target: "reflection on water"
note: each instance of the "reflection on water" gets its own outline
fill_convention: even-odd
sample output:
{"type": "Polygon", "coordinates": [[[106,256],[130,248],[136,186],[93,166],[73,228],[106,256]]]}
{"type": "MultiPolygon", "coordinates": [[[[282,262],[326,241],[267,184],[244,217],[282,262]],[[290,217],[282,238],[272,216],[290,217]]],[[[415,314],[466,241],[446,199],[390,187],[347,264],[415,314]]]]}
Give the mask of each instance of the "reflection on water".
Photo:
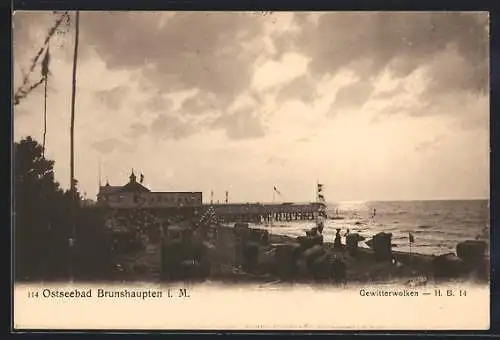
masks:
{"type": "MultiPolygon", "coordinates": [[[[489,205],[487,200],[472,200],[470,201],[415,201],[393,202],[343,202],[329,205],[327,212],[331,217],[337,212],[345,219],[339,220],[328,220],[325,225],[324,236],[326,242],[333,242],[336,228],[342,228],[342,236],[348,228],[352,232],[357,232],[368,239],[375,234],[382,231],[392,233],[395,250],[409,251],[408,233],[413,233],[416,242],[412,246],[412,251],[425,254],[441,254],[455,251],[456,244],[461,241],[474,238],[483,233],[483,239],[489,239],[489,205]],[[374,208],[377,214],[372,217],[374,208]]],[[[314,221],[296,221],[290,222],[276,221],[273,226],[259,225],[259,227],[268,229],[271,233],[292,236],[303,236],[305,230],[310,228],[314,225],[314,221]]],[[[360,246],[367,246],[361,241],[360,246]]]]}

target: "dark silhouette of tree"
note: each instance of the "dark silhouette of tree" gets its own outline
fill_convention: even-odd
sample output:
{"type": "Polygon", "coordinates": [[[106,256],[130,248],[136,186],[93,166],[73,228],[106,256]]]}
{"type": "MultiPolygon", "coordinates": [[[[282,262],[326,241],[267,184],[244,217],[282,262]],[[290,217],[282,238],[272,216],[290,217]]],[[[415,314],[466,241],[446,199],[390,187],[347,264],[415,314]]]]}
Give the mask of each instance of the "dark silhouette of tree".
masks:
{"type": "Polygon", "coordinates": [[[14,202],[13,211],[14,221],[15,276],[16,280],[55,280],[68,278],[69,266],[73,265],[73,272],[76,277],[92,278],[98,275],[105,276],[109,258],[103,226],[102,213],[97,209],[80,207],[81,196],[77,189],[75,193],[76,197],[72,199],[70,190],[62,190],[54,177],[54,161],[42,157],[43,147],[30,137],[28,137],[14,144],[13,156],[14,160],[14,202]],[[73,263],[69,263],[69,244],[68,240],[71,235],[71,210],[72,206],[77,217],[77,240],[73,263]]]}
{"type": "Polygon", "coordinates": [[[14,226],[15,248],[15,271],[17,279],[26,279],[37,278],[46,274],[63,274],[63,264],[52,261],[56,254],[60,255],[65,249],[64,238],[68,236],[64,226],[66,221],[65,210],[69,208],[65,194],[54,179],[53,161],[42,158],[43,147],[30,137],[14,144],[13,156],[14,160],[14,226]]]}

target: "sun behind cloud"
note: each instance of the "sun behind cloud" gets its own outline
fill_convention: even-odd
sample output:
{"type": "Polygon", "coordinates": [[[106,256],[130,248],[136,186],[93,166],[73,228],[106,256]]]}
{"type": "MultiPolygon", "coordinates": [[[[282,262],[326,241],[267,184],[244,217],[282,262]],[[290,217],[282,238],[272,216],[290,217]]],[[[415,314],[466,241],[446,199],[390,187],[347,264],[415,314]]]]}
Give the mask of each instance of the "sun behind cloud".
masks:
{"type": "MultiPolygon", "coordinates": [[[[330,200],[379,200],[489,197],[489,62],[487,13],[424,12],[420,13],[307,13],[275,12],[268,16],[243,13],[198,12],[82,12],[81,18],[75,136],[76,176],[82,189],[90,198],[96,195],[99,159],[109,182],[124,184],[132,167],[144,172],[147,185],[158,190],[197,190],[222,193],[229,189],[235,201],[264,201],[273,185],[278,184],[289,200],[306,201],[313,199],[313,186],[318,178],[324,181],[330,200]]],[[[56,179],[66,188],[69,181],[69,124],[73,31],[69,31],[52,42],[48,99],[47,156],[55,160],[56,179]]],[[[14,18],[14,85],[19,84],[22,74],[56,17],[49,12],[17,12],[14,18]]],[[[14,108],[14,139],[29,135],[41,141],[43,90],[37,89],[14,108]]]]}

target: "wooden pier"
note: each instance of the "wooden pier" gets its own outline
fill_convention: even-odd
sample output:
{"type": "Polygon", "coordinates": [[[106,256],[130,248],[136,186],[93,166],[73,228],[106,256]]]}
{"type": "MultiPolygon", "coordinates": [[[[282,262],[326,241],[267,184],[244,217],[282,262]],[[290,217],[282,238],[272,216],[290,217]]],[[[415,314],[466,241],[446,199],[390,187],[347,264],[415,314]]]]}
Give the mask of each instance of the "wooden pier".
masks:
{"type": "Polygon", "coordinates": [[[316,218],[319,205],[315,203],[303,204],[286,203],[282,204],[269,204],[251,203],[243,204],[204,204],[202,208],[203,211],[207,211],[210,207],[213,207],[215,213],[218,218],[225,222],[255,222],[253,223],[269,222],[273,219],[275,221],[311,220],[316,218]]]}
{"type": "Polygon", "coordinates": [[[279,204],[242,203],[234,204],[205,204],[197,206],[155,207],[142,207],[138,208],[120,207],[108,207],[109,211],[117,218],[128,218],[131,216],[140,215],[147,211],[148,213],[163,219],[167,219],[171,217],[180,217],[188,219],[205,214],[212,207],[218,220],[224,222],[246,222],[259,223],[275,221],[287,221],[312,220],[316,218],[319,208],[318,203],[300,204],[291,203],[279,204]]]}

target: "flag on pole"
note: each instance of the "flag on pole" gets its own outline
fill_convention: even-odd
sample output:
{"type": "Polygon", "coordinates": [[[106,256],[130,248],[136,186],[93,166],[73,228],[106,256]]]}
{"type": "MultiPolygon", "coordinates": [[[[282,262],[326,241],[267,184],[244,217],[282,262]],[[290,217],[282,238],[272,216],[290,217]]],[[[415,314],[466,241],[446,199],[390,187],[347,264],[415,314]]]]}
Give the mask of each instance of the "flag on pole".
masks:
{"type": "Polygon", "coordinates": [[[414,236],[410,231],[409,233],[409,243],[414,243],[415,241],[414,236]]]}
{"type": "Polygon", "coordinates": [[[274,186],[274,191],[277,193],[281,195],[280,190],[279,192],[276,186],[274,186]]]}
{"type": "Polygon", "coordinates": [[[47,47],[46,52],[42,61],[41,68],[41,72],[42,78],[44,78],[48,76],[50,71],[49,70],[50,56],[49,47],[47,47]]]}

